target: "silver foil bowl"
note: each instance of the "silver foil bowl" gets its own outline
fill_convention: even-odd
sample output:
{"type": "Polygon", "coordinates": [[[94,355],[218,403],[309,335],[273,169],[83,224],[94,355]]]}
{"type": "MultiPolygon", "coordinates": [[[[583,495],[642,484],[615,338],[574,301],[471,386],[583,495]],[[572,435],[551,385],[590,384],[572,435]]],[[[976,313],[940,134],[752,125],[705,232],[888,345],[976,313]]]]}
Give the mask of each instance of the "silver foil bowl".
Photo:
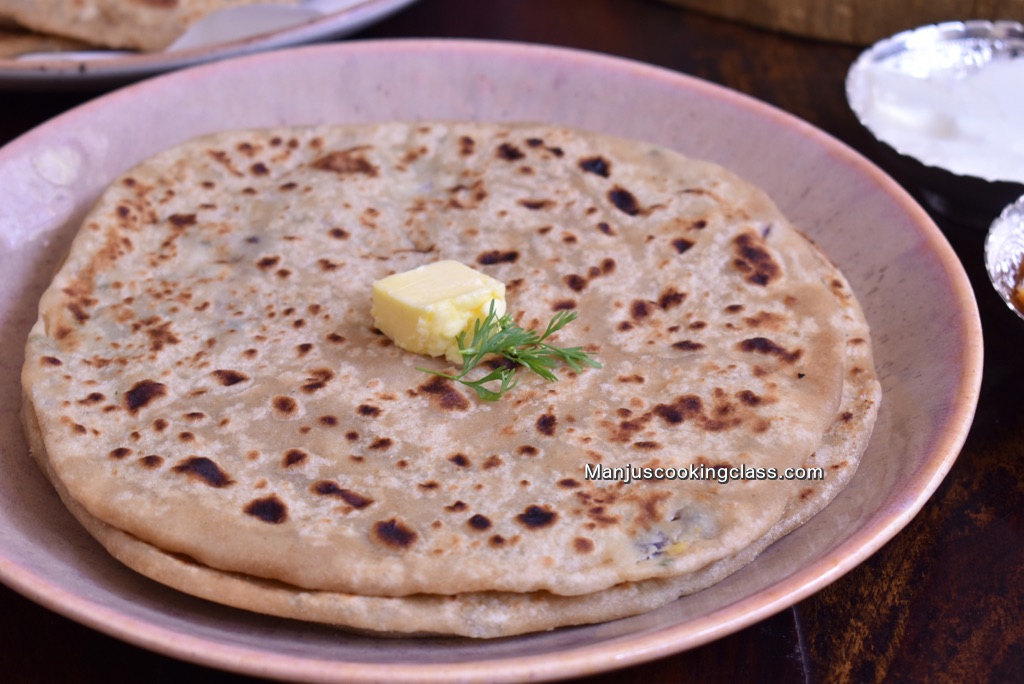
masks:
{"type": "Polygon", "coordinates": [[[847,73],[846,92],[849,105],[861,123],[877,141],[879,162],[910,189],[919,193],[920,197],[931,209],[961,224],[982,229],[987,228],[1002,209],[1024,193],[1024,184],[1012,180],[986,179],[927,164],[902,150],[896,149],[865,122],[870,83],[868,68],[884,62],[886,67],[919,77],[953,75],[979,68],[993,59],[1024,59],[1024,25],[1014,21],[989,21],[978,20],[935,24],[900,33],[877,43],[860,55],[847,73]]]}
{"type": "Polygon", "coordinates": [[[1024,262],[1024,195],[1015,202],[1007,207],[992,224],[985,242],[985,256],[986,270],[995,289],[1010,308],[1024,320],[1023,301],[1014,294],[1020,279],[1024,262]]]}

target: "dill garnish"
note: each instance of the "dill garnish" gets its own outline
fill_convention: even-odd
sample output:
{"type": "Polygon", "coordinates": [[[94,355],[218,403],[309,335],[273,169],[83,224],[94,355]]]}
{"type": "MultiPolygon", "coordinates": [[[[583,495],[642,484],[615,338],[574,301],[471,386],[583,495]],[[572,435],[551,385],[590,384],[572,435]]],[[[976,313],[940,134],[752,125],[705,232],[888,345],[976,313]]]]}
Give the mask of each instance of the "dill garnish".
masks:
{"type": "Polygon", "coordinates": [[[521,365],[550,381],[558,379],[553,371],[561,362],[579,373],[584,364],[598,369],[602,365],[590,357],[581,347],[561,348],[546,344],[545,340],[576,318],[577,311],[560,311],[551,319],[543,333],[524,329],[514,322],[510,313],[497,317],[493,300],[488,315],[474,322],[472,336],[467,345],[467,331],[463,331],[456,339],[463,362],[461,373],[454,375],[420,367],[419,370],[455,381],[473,389],[482,400],[497,401],[518,383],[517,370],[521,365]],[[468,379],[467,375],[489,355],[496,355],[511,361],[513,365],[501,365],[475,380],[468,379]],[[498,389],[491,389],[486,385],[497,382],[498,389]]]}

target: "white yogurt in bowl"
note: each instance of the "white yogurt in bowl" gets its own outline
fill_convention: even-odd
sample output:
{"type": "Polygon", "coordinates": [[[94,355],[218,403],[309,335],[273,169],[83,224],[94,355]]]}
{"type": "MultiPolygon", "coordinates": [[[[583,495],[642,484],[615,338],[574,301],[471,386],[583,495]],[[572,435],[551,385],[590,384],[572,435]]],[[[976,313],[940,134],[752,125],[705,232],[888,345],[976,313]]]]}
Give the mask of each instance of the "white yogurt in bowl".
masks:
{"type": "Polygon", "coordinates": [[[1024,25],[1009,21],[972,21],[937,24],[902,33],[879,42],[861,55],[851,68],[846,82],[848,102],[860,121],[876,138],[897,153],[922,165],[909,173],[922,186],[927,199],[941,210],[951,203],[983,204],[994,216],[1004,205],[1024,192],[1024,25]],[[978,194],[994,194],[991,202],[978,194]]]}
{"type": "Polygon", "coordinates": [[[897,150],[915,157],[926,164],[990,180],[1009,180],[1024,183],[1024,59],[993,59],[975,69],[962,73],[946,71],[923,76],[909,74],[883,63],[872,64],[864,72],[865,91],[862,106],[863,123],[897,150]]]}

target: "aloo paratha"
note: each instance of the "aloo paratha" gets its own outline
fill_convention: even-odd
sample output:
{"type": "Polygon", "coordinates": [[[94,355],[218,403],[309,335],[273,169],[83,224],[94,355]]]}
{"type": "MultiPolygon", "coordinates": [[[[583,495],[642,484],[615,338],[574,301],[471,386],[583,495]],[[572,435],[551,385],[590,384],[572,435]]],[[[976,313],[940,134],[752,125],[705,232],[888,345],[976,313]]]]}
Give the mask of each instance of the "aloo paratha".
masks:
{"type": "Polygon", "coordinates": [[[93,526],[218,577],[259,577],[303,594],[396,597],[501,592],[584,597],[633,583],[686,582],[786,529],[830,496],[853,468],[872,425],[877,392],[862,316],[839,275],[758,190],[721,169],[650,145],[545,125],[396,124],[232,132],[196,140],[157,156],[116,181],[92,210],[42,305],[28,345],[23,385],[48,471],[93,526]],[[368,285],[383,275],[442,258],[458,258],[506,282],[510,307],[524,324],[540,325],[556,310],[576,308],[581,319],[560,334],[559,343],[587,345],[605,365],[601,371],[567,372],[557,384],[528,378],[504,401],[491,405],[414,368],[429,362],[398,350],[371,328],[368,285]],[[782,480],[622,482],[587,478],[596,468],[719,465],[783,469],[807,464],[829,431],[851,432],[842,468],[821,486],[782,480]],[[854,387],[858,411],[839,410],[854,387]],[[836,420],[849,411],[854,429],[836,420]]]}
{"type": "Polygon", "coordinates": [[[148,51],[161,50],[173,42],[195,22],[217,10],[249,4],[297,4],[300,0],[44,0],[0,0],[0,16],[12,20],[25,27],[44,33],[75,39],[94,45],[148,51]]]}

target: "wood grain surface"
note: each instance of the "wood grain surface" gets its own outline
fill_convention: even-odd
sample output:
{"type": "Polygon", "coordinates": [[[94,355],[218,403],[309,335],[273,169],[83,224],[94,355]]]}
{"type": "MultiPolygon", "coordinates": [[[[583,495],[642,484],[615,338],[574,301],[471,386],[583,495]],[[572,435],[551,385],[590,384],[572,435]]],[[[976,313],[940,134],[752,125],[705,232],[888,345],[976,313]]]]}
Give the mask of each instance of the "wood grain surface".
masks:
{"type": "Polygon", "coordinates": [[[902,0],[898,2],[880,2],[876,0],[663,0],[679,6],[752,25],[805,37],[843,42],[865,46],[898,32],[927,24],[968,19],[1010,19],[1021,20],[1024,16],[1024,0],[902,0]]]}
{"type": "MultiPolygon", "coordinates": [[[[982,265],[982,234],[936,217],[967,269],[977,294],[985,332],[986,368],[975,425],[958,460],[934,496],[908,527],[868,560],[819,593],[761,623],[700,648],[657,661],[579,681],[619,684],[629,682],[996,682],[1024,680],[1024,425],[1020,387],[1024,386],[1024,323],[1011,316],[988,284],[982,265]]],[[[801,117],[873,158],[871,143],[846,106],[842,82],[859,48],[780,35],[652,0],[423,0],[354,37],[466,37],[554,44],[624,56],[691,74],[745,92],[801,117]]],[[[257,680],[170,659],[130,646],[57,615],[0,586],[0,680],[7,682],[249,682],[257,680]]],[[[0,144],[97,94],[0,93],[0,144]]]]}

